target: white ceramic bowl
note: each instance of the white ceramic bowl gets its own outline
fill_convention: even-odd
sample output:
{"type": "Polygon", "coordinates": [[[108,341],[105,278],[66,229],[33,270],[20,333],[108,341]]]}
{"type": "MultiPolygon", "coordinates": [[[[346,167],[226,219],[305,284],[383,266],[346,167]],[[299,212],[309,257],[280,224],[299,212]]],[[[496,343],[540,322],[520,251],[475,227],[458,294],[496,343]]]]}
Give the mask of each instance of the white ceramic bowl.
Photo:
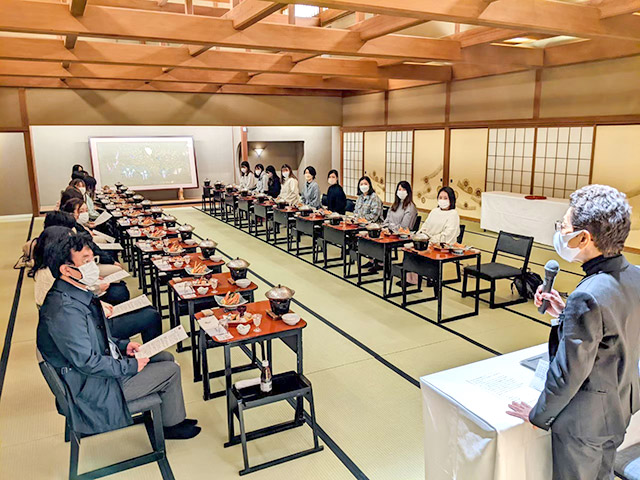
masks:
{"type": "Polygon", "coordinates": [[[235,281],[236,285],[241,288],[246,288],[251,284],[251,280],[247,279],[240,279],[235,281]]]}
{"type": "Polygon", "coordinates": [[[198,287],[197,290],[198,294],[203,295],[207,294],[209,290],[209,288],[207,287],[198,287]]]}
{"type": "Polygon", "coordinates": [[[210,259],[211,260],[215,262],[219,262],[223,260],[222,257],[223,256],[214,255],[209,257],[210,259]]]}
{"type": "Polygon", "coordinates": [[[248,334],[251,328],[250,324],[238,324],[236,328],[236,329],[241,335],[245,335],[248,334]]]}
{"type": "Polygon", "coordinates": [[[282,316],[282,319],[284,323],[291,326],[295,325],[300,321],[300,317],[298,314],[292,313],[287,313],[282,316]]]}
{"type": "Polygon", "coordinates": [[[195,245],[197,242],[197,240],[193,239],[188,239],[184,241],[185,244],[190,245],[195,245]]]}

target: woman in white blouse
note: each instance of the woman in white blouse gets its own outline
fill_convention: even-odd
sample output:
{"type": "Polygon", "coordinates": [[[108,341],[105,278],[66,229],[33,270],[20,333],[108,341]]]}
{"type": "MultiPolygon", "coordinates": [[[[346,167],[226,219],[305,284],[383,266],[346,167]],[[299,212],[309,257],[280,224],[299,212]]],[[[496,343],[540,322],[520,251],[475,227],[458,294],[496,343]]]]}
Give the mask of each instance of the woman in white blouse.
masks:
{"type": "Polygon", "coordinates": [[[293,173],[291,168],[288,164],[284,164],[281,168],[282,181],[281,186],[281,191],[278,200],[282,200],[287,202],[291,205],[297,204],[300,200],[300,193],[298,180],[293,173]]]}
{"type": "Polygon", "coordinates": [[[448,186],[440,189],[438,193],[438,208],[432,210],[424,223],[420,229],[419,232],[427,235],[430,239],[431,243],[455,243],[460,233],[460,219],[458,213],[455,208],[456,202],[455,192],[448,186]]]}
{"type": "Polygon", "coordinates": [[[239,185],[241,190],[253,190],[256,184],[256,180],[248,162],[244,160],[240,165],[240,176],[239,185]]]}

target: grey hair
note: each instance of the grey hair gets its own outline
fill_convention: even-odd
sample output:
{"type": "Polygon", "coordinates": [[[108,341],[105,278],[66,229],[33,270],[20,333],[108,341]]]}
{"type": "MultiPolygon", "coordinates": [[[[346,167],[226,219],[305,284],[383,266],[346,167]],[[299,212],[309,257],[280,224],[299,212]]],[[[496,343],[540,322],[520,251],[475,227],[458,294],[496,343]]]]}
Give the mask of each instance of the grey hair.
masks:
{"type": "Polygon", "coordinates": [[[604,185],[588,185],[572,193],[570,197],[570,207],[572,207],[571,221],[574,231],[583,230],[589,231],[598,250],[607,258],[618,254],[623,250],[624,244],[630,232],[631,220],[631,209],[625,194],[612,187],[604,185]]]}

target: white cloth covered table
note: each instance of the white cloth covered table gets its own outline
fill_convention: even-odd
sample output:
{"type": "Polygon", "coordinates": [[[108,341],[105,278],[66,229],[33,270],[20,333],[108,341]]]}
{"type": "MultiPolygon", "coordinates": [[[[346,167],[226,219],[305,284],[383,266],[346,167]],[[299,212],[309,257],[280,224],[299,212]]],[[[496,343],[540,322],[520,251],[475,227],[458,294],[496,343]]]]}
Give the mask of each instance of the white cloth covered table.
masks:
{"type": "Polygon", "coordinates": [[[533,237],[536,242],[553,246],[554,225],[556,220],[562,220],[569,206],[569,200],[565,199],[551,198],[544,200],[525,200],[525,195],[507,192],[484,192],[482,196],[481,221],[481,228],[495,232],[504,231],[533,237]]]}
{"type": "MultiPolygon", "coordinates": [[[[425,428],[425,471],[427,480],[471,479],[476,480],[548,480],[551,476],[552,468],[550,432],[539,429],[506,414],[507,406],[511,400],[521,400],[533,405],[540,393],[528,386],[535,372],[520,365],[519,361],[546,352],[547,345],[543,344],[471,364],[425,376],[420,379],[423,401],[423,413],[425,428]]],[[[634,415],[621,449],[640,441],[640,416],[634,415]]]]}

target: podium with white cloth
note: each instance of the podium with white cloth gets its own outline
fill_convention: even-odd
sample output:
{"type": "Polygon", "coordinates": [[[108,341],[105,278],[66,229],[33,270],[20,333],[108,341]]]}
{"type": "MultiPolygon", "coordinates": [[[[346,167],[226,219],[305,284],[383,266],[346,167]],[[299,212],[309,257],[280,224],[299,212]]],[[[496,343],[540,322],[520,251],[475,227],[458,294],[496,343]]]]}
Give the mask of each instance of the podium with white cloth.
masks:
{"type": "Polygon", "coordinates": [[[548,245],[553,245],[554,225],[557,220],[562,220],[569,206],[569,200],[557,198],[548,198],[544,200],[527,200],[524,195],[508,192],[484,192],[482,196],[481,221],[481,228],[487,230],[495,232],[504,231],[533,237],[536,242],[548,245]]]}
{"type": "MultiPolygon", "coordinates": [[[[456,368],[421,377],[420,381],[423,399],[423,413],[425,429],[425,473],[428,480],[472,479],[477,480],[548,480],[552,475],[551,441],[550,432],[539,429],[505,413],[511,400],[519,400],[534,405],[540,393],[529,386],[535,372],[521,365],[520,361],[545,352],[548,347],[544,344],[456,368]]],[[[636,415],[632,419],[625,440],[620,449],[640,442],[640,416],[636,415]]]]}

